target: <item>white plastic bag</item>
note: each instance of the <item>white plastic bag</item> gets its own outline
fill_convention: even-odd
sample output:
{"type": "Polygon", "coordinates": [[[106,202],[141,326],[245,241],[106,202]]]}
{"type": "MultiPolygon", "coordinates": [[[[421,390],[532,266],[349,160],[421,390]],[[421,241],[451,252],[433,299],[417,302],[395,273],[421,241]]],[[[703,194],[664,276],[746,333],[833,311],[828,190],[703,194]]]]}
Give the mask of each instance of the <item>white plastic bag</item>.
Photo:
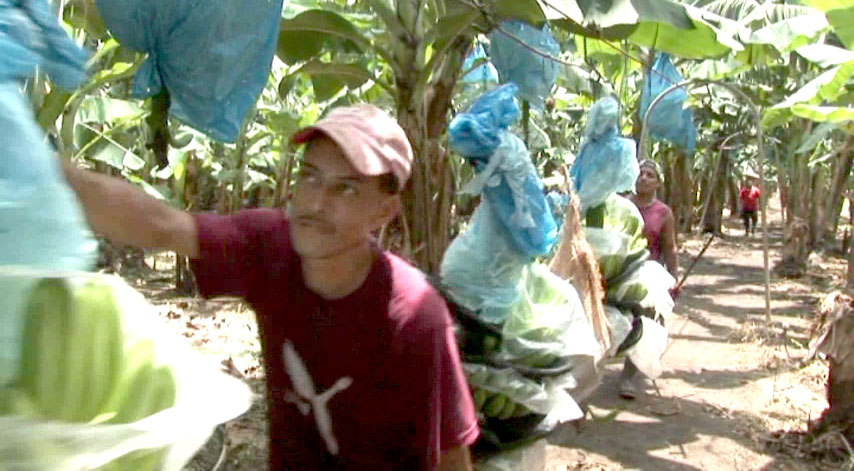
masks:
{"type": "Polygon", "coordinates": [[[615,307],[608,305],[604,305],[605,312],[610,328],[611,342],[611,346],[605,356],[610,357],[614,356],[620,346],[625,340],[631,332],[632,328],[632,317],[625,314],[615,307]]]}
{"type": "Polygon", "coordinates": [[[540,382],[525,377],[511,368],[500,369],[481,364],[469,363],[464,363],[463,367],[472,389],[483,389],[492,393],[503,394],[512,402],[523,405],[534,413],[546,415],[545,421],[551,423],[560,423],[575,420],[584,416],[575,400],[566,391],[570,386],[576,384],[570,373],[561,378],[555,378],[548,381],[540,382]]]}
{"type": "Polygon", "coordinates": [[[622,273],[625,266],[625,261],[628,255],[628,251],[630,240],[629,236],[618,231],[592,227],[584,227],[585,238],[593,251],[595,257],[599,263],[600,268],[600,272],[605,280],[610,280],[622,273]]]}
{"type": "Polygon", "coordinates": [[[608,300],[612,302],[636,302],[643,308],[654,309],[657,315],[667,318],[672,314],[674,303],[669,291],[675,284],[675,279],[660,263],[650,260],[646,260],[635,270],[608,288],[607,295],[608,300]]]}
{"type": "Polygon", "coordinates": [[[154,345],[155,364],[169,366],[175,377],[177,392],[174,406],[137,422],[128,424],[80,424],[30,419],[19,416],[0,416],[0,469],[8,471],[79,471],[96,469],[132,451],[157,448],[167,448],[162,471],[180,471],[206,442],[217,426],[242,414],[250,407],[253,396],[247,384],[226,374],[213,362],[191,348],[184,338],[166,326],[142,295],[118,277],[82,272],[48,272],[6,266],[0,268],[0,278],[36,279],[43,277],[62,277],[74,284],[96,277],[110,284],[122,309],[122,328],[126,343],[150,338],[154,345]],[[46,444],[39,453],[33,452],[33,447],[46,444]]]}
{"type": "Polygon", "coordinates": [[[650,261],[646,261],[641,267],[639,276],[646,281],[647,289],[647,295],[640,303],[641,307],[646,308],[653,308],[657,315],[662,316],[665,320],[669,319],[672,315],[675,304],[669,290],[675,286],[676,282],[675,278],[668,272],[664,266],[656,262],[650,261]]]}
{"type": "Polygon", "coordinates": [[[663,370],[662,363],[662,357],[667,347],[668,333],[667,329],[657,322],[644,316],[640,316],[643,332],[637,343],[627,350],[626,355],[639,370],[650,379],[656,379],[661,375],[663,370]]]}
{"type": "Polygon", "coordinates": [[[499,357],[503,360],[539,368],[549,367],[547,359],[552,358],[556,360],[574,356],[585,356],[598,357],[601,353],[601,347],[598,342],[584,310],[583,305],[575,288],[567,281],[554,274],[543,264],[533,263],[525,269],[521,285],[522,299],[510,309],[510,313],[503,326],[503,340],[499,357]],[[544,359],[546,364],[537,364],[544,359]]]}

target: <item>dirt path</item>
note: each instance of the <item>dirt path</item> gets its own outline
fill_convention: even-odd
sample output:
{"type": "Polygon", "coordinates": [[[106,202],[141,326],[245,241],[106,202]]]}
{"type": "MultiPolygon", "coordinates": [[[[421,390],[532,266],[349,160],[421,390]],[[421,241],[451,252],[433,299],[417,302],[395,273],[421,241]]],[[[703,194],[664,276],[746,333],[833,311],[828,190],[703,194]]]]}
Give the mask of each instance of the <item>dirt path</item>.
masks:
{"type": "MultiPolygon", "coordinates": [[[[798,361],[806,352],[809,325],[818,298],[842,283],[845,266],[840,258],[822,257],[806,278],[796,281],[772,278],[772,329],[765,330],[761,239],[744,239],[735,221],[728,221],[724,236],[715,240],[687,282],[673,318],[668,322],[672,343],[665,356],[665,373],[636,400],[627,402],[618,397],[616,387],[621,361],[610,363],[604,383],[588,402],[588,419],[567,425],[548,439],[547,470],[629,470],[670,471],[709,470],[810,470],[839,468],[774,452],[773,430],[803,430],[808,419],[817,417],[826,405],[823,388],[827,368],[819,361],[802,368],[798,361]]],[[[263,382],[253,313],[237,302],[170,297],[167,271],[148,275],[148,282],[139,285],[166,318],[197,347],[219,361],[231,361],[234,370],[247,377],[260,394],[263,382]]],[[[225,426],[228,458],[221,470],[240,471],[263,470],[266,447],[266,429],[263,400],[247,414],[225,426]]],[[[698,236],[681,243],[681,264],[685,268],[703,244],[698,236]]],[[[777,258],[781,241],[779,214],[772,212],[771,224],[772,262],[777,258]]],[[[209,459],[219,456],[220,448],[216,445],[205,451],[209,459]]],[[[210,470],[202,465],[192,471],[210,470]]]]}
{"type": "MultiPolygon", "coordinates": [[[[772,430],[802,430],[809,418],[816,418],[826,405],[823,391],[825,368],[819,361],[801,369],[797,361],[805,355],[810,321],[819,295],[839,283],[842,261],[828,260],[802,281],[772,279],[772,330],[765,331],[763,256],[759,237],[746,240],[734,223],[716,240],[693,271],[679,301],[674,318],[668,323],[672,342],[664,357],[665,373],[634,402],[618,398],[617,385],[621,361],[610,365],[605,382],[589,402],[590,411],[603,419],[591,418],[552,437],[548,451],[548,470],[629,469],[660,471],[719,470],[812,470],[825,468],[814,460],[799,460],[771,453],[772,430]]],[[[680,256],[683,268],[700,249],[701,240],[695,239],[684,242],[680,256]]],[[[772,265],[781,246],[779,221],[772,221],[772,265]]]]}

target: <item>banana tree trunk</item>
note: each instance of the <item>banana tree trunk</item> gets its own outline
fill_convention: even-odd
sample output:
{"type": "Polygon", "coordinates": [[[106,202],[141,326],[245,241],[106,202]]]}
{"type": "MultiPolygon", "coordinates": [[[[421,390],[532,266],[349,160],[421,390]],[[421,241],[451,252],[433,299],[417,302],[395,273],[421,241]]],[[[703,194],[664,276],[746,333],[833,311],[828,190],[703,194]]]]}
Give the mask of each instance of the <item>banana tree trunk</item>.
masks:
{"type": "MultiPolygon", "coordinates": [[[[850,290],[854,289],[854,244],[849,240],[847,263],[847,286],[850,290]]],[[[854,224],[854,197],[848,197],[849,215],[849,224],[854,224]]]]}
{"type": "Polygon", "coordinates": [[[809,156],[805,154],[799,154],[795,152],[803,135],[811,131],[811,123],[807,123],[804,127],[798,127],[796,122],[789,130],[788,139],[784,155],[788,164],[785,168],[787,175],[787,190],[786,201],[788,209],[788,216],[784,232],[784,243],[782,251],[782,259],[774,269],[782,276],[789,277],[800,277],[805,273],[807,258],[810,252],[810,235],[814,217],[812,213],[813,188],[816,182],[814,173],[808,164],[809,156]]]}
{"type": "Polygon", "coordinates": [[[825,174],[826,172],[819,168],[811,173],[810,177],[809,220],[809,246],[815,248],[820,240],[823,232],[826,217],[825,212],[825,203],[824,198],[813,197],[821,194],[824,188],[825,192],[828,187],[825,174]]]}
{"type": "Polygon", "coordinates": [[[691,169],[688,163],[688,157],[677,150],[675,151],[675,162],[673,178],[671,189],[671,197],[675,206],[672,208],[676,219],[677,230],[681,233],[685,233],[690,232],[693,225],[693,203],[695,198],[694,189],[691,176],[691,169]]]}
{"type": "Polygon", "coordinates": [[[417,119],[403,112],[399,117],[400,122],[410,139],[416,156],[411,178],[411,183],[404,195],[404,225],[411,227],[409,246],[404,248],[404,256],[413,260],[420,268],[428,273],[435,273],[438,269],[445,249],[449,243],[451,204],[453,195],[452,176],[447,160],[447,153],[437,143],[420,132],[421,126],[417,119]]]}
{"type": "Polygon", "coordinates": [[[854,139],[849,137],[841,151],[837,154],[833,172],[832,181],[830,187],[830,197],[827,201],[824,213],[828,219],[824,236],[829,235],[834,238],[837,230],[842,208],[843,195],[848,183],[849,177],[854,166],[854,158],[850,155],[852,143],[854,143],[854,139]]]}
{"type": "Polygon", "coordinates": [[[444,252],[450,241],[451,211],[455,191],[452,172],[443,138],[449,122],[449,113],[455,85],[468,47],[473,38],[468,35],[459,35],[447,50],[442,63],[424,90],[418,90],[418,75],[413,64],[403,64],[398,67],[399,73],[396,77],[398,111],[398,121],[410,139],[415,155],[411,183],[403,194],[404,203],[403,226],[409,229],[410,239],[402,254],[411,259],[424,271],[431,274],[438,272],[444,252]]]}
{"type": "Polygon", "coordinates": [[[721,143],[720,149],[714,170],[708,184],[702,213],[701,224],[702,230],[706,232],[721,233],[721,222],[724,203],[727,195],[727,189],[726,184],[727,180],[728,160],[726,145],[727,139],[721,143]]]}
{"type": "Polygon", "coordinates": [[[827,296],[821,303],[816,322],[812,330],[814,336],[808,357],[812,358],[819,351],[828,357],[829,369],[826,392],[828,407],[817,422],[810,429],[816,435],[835,429],[839,431],[849,443],[854,443],[854,354],[854,334],[854,299],[837,291],[827,296]]]}
{"type": "Polygon", "coordinates": [[[738,208],[739,202],[738,185],[736,179],[729,175],[726,181],[729,205],[730,215],[733,216],[737,214],[739,207],[738,208]]]}

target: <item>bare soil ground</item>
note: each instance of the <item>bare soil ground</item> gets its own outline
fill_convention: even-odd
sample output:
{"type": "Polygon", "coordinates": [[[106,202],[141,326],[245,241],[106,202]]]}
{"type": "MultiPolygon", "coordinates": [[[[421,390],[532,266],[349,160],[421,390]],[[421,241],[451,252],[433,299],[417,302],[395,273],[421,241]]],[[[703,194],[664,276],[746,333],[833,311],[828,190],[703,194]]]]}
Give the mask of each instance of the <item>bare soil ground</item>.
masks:
{"type": "MultiPolygon", "coordinates": [[[[718,237],[691,273],[668,326],[672,342],[664,358],[666,372],[633,402],[618,398],[616,383],[622,361],[609,364],[604,383],[586,404],[589,411],[586,419],[564,427],[548,439],[547,464],[549,471],[590,470],[649,470],[653,471],[748,470],[786,471],[842,469],[850,459],[838,437],[825,436],[807,444],[801,435],[810,420],[816,419],[826,406],[824,391],[827,368],[823,361],[802,362],[809,340],[809,328],[818,301],[825,294],[844,285],[845,260],[831,252],[815,257],[806,277],[794,281],[771,276],[772,316],[770,326],[765,319],[762,245],[759,235],[746,239],[736,220],[728,220],[722,237],[718,237]]],[[[236,300],[209,301],[172,296],[168,257],[158,257],[158,268],[138,277],[137,285],[157,307],[159,313],[198,348],[243,377],[263,396],[263,378],[253,312],[236,300]]],[[[247,414],[225,425],[189,468],[193,471],[211,471],[225,446],[219,470],[244,471],[265,469],[266,437],[265,408],[261,399],[247,414]]],[[[778,259],[782,233],[779,213],[772,210],[769,220],[771,263],[778,259]]],[[[680,242],[680,263],[684,270],[702,246],[703,239],[697,234],[680,242]]]]}

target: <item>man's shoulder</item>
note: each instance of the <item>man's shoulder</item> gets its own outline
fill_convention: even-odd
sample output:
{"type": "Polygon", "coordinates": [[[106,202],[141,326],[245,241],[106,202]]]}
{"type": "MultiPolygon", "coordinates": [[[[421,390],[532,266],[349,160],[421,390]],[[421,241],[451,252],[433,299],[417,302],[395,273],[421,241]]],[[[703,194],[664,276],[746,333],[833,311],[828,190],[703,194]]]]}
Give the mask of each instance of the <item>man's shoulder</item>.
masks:
{"type": "Polygon", "coordinates": [[[283,249],[288,253],[290,246],[288,223],[288,218],[283,210],[270,208],[249,208],[227,215],[205,212],[198,212],[193,214],[197,226],[199,242],[203,246],[212,244],[216,247],[224,243],[238,243],[265,253],[269,255],[280,255],[283,249]]]}
{"type": "Polygon", "coordinates": [[[390,252],[385,252],[391,268],[392,294],[392,308],[390,314],[405,324],[413,323],[422,326],[444,326],[449,325],[451,320],[445,300],[427,278],[425,273],[400,257],[390,252]]]}
{"type": "Polygon", "coordinates": [[[288,220],[284,210],[279,209],[269,208],[252,208],[248,209],[244,209],[234,214],[252,222],[252,225],[258,228],[278,229],[287,228],[288,220]]]}
{"type": "Polygon", "coordinates": [[[654,204],[658,207],[659,211],[661,211],[665,214],[670,214],[672,213],[672,209],[666,203],[661,200],[657,198],[656,198],[654,202],[654,204]]]}
{"type": "Polygon", "coordinates": [[[222,223],[229,222],[235,223],[243,227],[263,229],[272,228],[287,228],[287,216],[283,210],[270,208],[251,208],[247,209],[243,209],[231,214],[223,215],[212,212],[196,212],[192,213],[193,217],[201,223],[218,225],[222,223]]]}

